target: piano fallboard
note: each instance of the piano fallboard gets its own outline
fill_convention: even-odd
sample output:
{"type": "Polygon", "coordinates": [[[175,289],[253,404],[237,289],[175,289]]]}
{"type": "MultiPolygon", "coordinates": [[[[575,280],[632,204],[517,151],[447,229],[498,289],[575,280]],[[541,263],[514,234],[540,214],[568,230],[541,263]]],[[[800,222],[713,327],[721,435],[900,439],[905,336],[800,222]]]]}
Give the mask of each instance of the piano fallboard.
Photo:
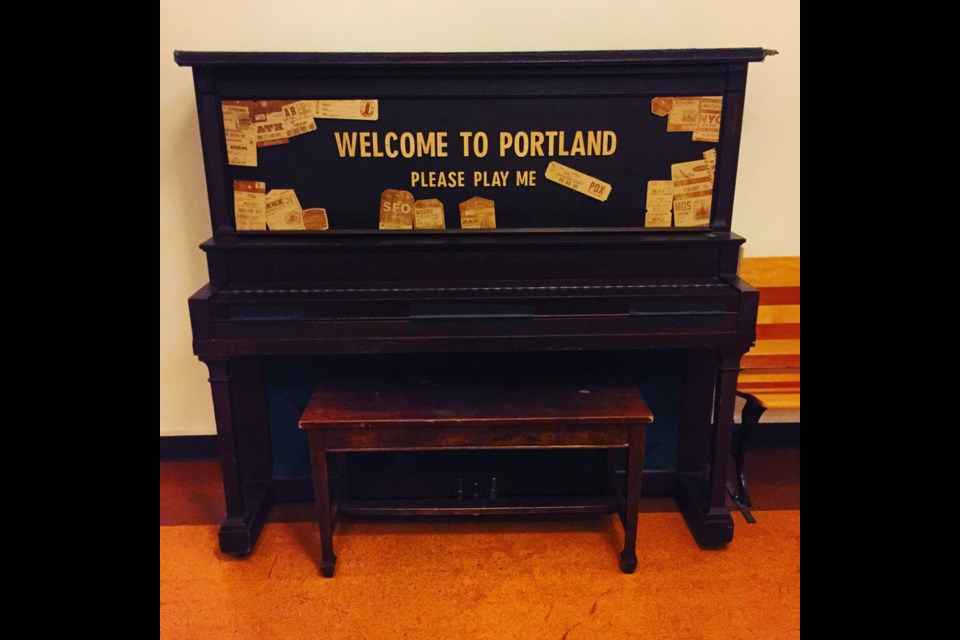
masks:
{"type": "Polygon", "coordinates": [[[733,234],[705,233],[663,238],[644,234],[605,234],[578,238],[511,235],[494,242],[484,237],[409,236],[402,238],[339,237],[318,239],[307,245],[300,239],[209,241],[205,245],[214,278],[190,300],[197,355],[236,355],[544,349],[562,350],[675,347],[748,347],[753,340],[757,292],[734,275],[741,238],[733,234]]]}

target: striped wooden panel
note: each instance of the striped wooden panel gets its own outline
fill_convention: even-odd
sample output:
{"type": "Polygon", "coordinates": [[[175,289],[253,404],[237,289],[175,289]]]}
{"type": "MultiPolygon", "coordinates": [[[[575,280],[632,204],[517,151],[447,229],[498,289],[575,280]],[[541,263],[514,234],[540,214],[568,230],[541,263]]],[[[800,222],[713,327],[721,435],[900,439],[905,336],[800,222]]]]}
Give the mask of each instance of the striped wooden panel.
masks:
{"type": "Polygon", "coordinates": [[[758,311],[757,332],[757,340],[772,339],[800,339],[800,305],[767,305],[760,306],[758,311]]]}
{"type": "Polygon", "coordinates": [[[738,390],[747,393],[800,393],[800,373],[776,374],[762,373],[764,369],[755,369],[742,373],[738,381],[738,390]]]}
{"type": "Polygon", "coordinates": [[[741,261],[740,270],[740,276],[745,280],[760,290],[760,305],[800,305],[800,257],[776,257],[774,258],[745,258],[741,261]]]}
{"type": "Polygon", "coordinates": [[[742,360],[743,369],[738,380],[738,390],[753,395],[767,410],[800,410],[800,262],[797,258],[745,258],[741,263],[740,276],[760,290],[760,306],[758,311],[757,344],[742,360]]]}
{"type": "Polygon", "coordinates": [[[772,368],[800,368],[800,339],[772,339],[770,340],[758,340],[754,347],[747,353],[742,362],[742,366],[747,369],[772,368]]]}

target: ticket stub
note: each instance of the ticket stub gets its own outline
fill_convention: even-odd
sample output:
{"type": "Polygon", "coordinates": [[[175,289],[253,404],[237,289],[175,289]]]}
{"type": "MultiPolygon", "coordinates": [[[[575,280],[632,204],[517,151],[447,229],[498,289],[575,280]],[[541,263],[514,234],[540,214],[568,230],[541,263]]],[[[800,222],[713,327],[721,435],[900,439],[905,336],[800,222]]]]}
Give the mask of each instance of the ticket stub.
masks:
{"type": "Polygon", "coordinates": [[[228,102],[224,100],[222,107],[225,141],[229,165],[240,166],[257,166],[256,141],[256,133],[249,115],[249,107],[237,101],[228,102]]]}
{"type": "Polygon", "coordinates": [[[293,189],[273,189],[265,196],[265,212],[266,222],[270,230],[305,230],[302,212],[302,208],[293,189]]]}
{"type": "Polygon", "coordinates": [[[709,173],[706,161],[701,159],[693,161],[675,164],[671,165],[671,174],[673,182],[674,205],[679,198],[688,198],[706,195],[712,195],[713,180],[709,173]]]}
{"type": "Polygon", "coordinates": [[[545,173],[545,177],[550,180],[580,193],[601,201],[606,201],[612,189],[612,185],[556,162],[551,161],[545,173]]]}
{"type": "Polygon", "coordinates": [[[688,227],[707,226],[710,220],[713,180],[709,172],[706,159],[699,160],[671,165],[671,174],[673,179],[674,193],[673,207],[674,215],[674,224],[678,227],[688,227]]]}
{"type": "Polygon", "coordinates": [[[389,189],[382,192],[380,208],[379,229],[384,230],[406,230],[413,229],[414,221],[414,198],[411,192],[400,190],[389,189]]]}
{"type": "Polygon", "coordinates": [[[235,222],[237,230],[262,230],[266,229],[265,198],[266,191],[264,182],[252,181],[234,180],[234,204],[235,222]]]}
{"type": "Polygon", "coordinates": [[[378,100],[372,99],[365,99],[361,100],[315,100],[314,117],[324,119],[368,120],[373,121],[378,120],[379,115],[378,100]]]}
{"type": "Polygon", "coordinates": [[[494,201],[479,197],[474,197],[459,204],[460,220],[460,225],[462,229],[496,229],[496,223],[494,201]]]}
{"type": "Polygon", "coordinates": [[[715,171],[717,154],[716,149],[709,149],[703,153],[703,155],[707,168],[708,173],[712,182],[714,179],[715,171]]]}
{"type": "Polygon", "coordinates": [[[690,98],[678,98],[676,97],[672,99],[672,107],[668,115],[667,131],[672,132],[695,131],[699,121],[700,101],[700,97],[690,98]]]}
{"type": "Polygon", "coordinates": [[[646,206],[647,210],[670,210],[672,206],[673,196],[673,180],[648,180],[646,206]]]}
{"type": "Polygon", "coordinates": [[[283,105],[281,110],[283,115],[286,137],[290,138],[310,132],[315,131],[317,127],[313,117],[315,101],[298,101],[283,105]]]}
{"type": "Polygon", "coordinates": [[[651,111],[653,114],[661,117],[669,114],[672,109],[672,98],[668,97],[654,97],[651,102],[651,111]]]}
{"type": "Polygon", "coordinates": [[[650,180],[647,186],[645,227],[671,227],[673,196],[673,180],[650,180]]]}
{"type": "Polygon", "coordinates": [[[231,119],[235,120],[240,119],[250,119],[250,113],[249,106],[239,101],[223,101],[221,106],[224,119],[231,119]]]}
{"type": "Polygon", "coordinates": [[[272,144],[282,144],[288,142],[288,138],[286,133],[283,115],[281,111],[275,111],[266,113],[258,114],[253,117],[253,123],[256,130],[257,142],[258,146],[272,146],[272,144]]]}
{"type": "Polygon", "coordinates": [[[676,227],[691,227],[708,226],[710,221],[710,216],[712,197],[708,195],[688,198],[676,199],[674,202],[674,219],[676,227]]]}
{"type": "Polygon", "coordinates": [[[257,145],[256,132],[249,120],[232,121],[238,124],[235,129],[225,129],[224,133],[228,160],[228,165],[257,167],[257,145]]]}
{"type": "Polygon", "coordinates": [[[445,229],[445,221],[443,203],[436,199],[428,199],[414,201],[414,229],[445,229]]]}
{"type": "Polygon", "coordinates": [[[305,230],[319,230],[321,231],[330,229],[326,210],[323,208],[311,208],[309,209],[304,209],[302,215],[303,222],[305,230]]]}
{"type": "Polygon", "coordinates": [[[722,105],[722,98],[703,97],[700,101],[700,105],[697,125],[691,138],[695,141],[719,142],[722,105]]]}
{"type": "Polygon", "coordinates": [[[668,210],[666,211],[646,211],[645,218],[645,227],[649,228],[656,227],[670,227],[671,225],[672,212],[668,210]]]}

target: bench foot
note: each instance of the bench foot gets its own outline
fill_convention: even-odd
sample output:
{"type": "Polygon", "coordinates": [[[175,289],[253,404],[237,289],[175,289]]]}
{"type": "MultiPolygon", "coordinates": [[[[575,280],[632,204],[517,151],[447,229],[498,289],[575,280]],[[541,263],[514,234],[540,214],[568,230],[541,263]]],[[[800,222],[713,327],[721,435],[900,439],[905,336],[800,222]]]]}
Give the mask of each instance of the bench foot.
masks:
{"type": "Polygon", "coordinates": [[[747,401],[742,411],[740,424],[736,425],[731,444],[731,454],[735,463],[736,481],[736,486],[728,485],[728,490],[748,523],[752,524],[756,522],[751,513],[752,502],[747,489],[747,481],[744,468],[744,458],[747,440],[754,427],[758,424],[761,417],[766,410],[751,394],[739,392],[737,393],[747,401]]]}
{"type": "Polygon", "coordinates": [[[634,573],[638,563],[638,561],[635,555],[631,556],[627,556],[625,552],[620,554],[620,568],[623,573],[628,574],[634,573]]]}
{"type": "Polygon", "coordinates": [[[751,505],[747,502],[742,502],[739,498],[738,493],[738,489],[734,484],[730,483],[727,486],[728,492],[733,499],[735,504],[743,516],[746,522],[750,524],[754,524],[757,522],[751,511],[751,505]]]}
{"type": "Polygon", "coordinates": [[[329,556],[325,556],[321,559],[320,568],[320,574],[326,578],[331,578],[334,576],[334,572],[337,558],[334,554],[329,556]]]}

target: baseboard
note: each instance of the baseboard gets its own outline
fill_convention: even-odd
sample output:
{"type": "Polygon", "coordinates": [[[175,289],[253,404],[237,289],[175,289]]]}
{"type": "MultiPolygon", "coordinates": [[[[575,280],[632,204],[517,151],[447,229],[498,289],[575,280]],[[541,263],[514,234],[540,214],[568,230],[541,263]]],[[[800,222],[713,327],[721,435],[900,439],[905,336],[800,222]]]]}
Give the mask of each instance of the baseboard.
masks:
{"type": "Polygon", "coordinates": [[[160,461],[189,460],[212,458],[217,457],[216,435],[201,435],[199,436],[160,436],[160,461]]]}

